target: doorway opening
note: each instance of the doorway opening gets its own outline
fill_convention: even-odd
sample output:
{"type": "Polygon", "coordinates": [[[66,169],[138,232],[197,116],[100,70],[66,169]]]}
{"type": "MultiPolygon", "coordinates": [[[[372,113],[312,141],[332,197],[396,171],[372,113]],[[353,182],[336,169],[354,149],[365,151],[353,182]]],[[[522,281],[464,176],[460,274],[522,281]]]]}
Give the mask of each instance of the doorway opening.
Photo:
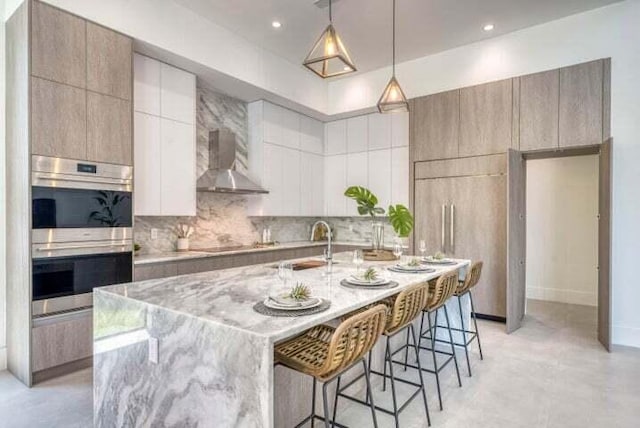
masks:
{"type": "MultiPolygon", "coordinates": [[[[596,311],[598,299],[598,201],[599,155],[585,155],[526,160],[526,167],[526,293],[527,299],[568,305],[593,307],[594,332],[597,327],[596,311]]],[[[585,308],[584,314],[591,312],[585,308]]]]}

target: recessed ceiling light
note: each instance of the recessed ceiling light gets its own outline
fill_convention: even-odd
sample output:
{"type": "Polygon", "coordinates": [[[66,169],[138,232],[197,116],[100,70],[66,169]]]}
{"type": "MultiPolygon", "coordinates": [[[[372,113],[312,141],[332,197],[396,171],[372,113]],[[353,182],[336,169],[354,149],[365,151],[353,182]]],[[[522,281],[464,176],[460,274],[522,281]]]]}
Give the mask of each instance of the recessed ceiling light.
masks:
{"type": "Polygon", "coordinates": [[[483,30],[487,32],[490,31],[492,31],[494,29],[494,25],[492,24],[486,24],[485,26],[484,24],[483,30]]]}
{"type": "Polygon", "coordinates": [[[282,26],[281,22],[277,21],[273,21],[272,23],[272,27],[275,28],[280,28],[282,26]]]}

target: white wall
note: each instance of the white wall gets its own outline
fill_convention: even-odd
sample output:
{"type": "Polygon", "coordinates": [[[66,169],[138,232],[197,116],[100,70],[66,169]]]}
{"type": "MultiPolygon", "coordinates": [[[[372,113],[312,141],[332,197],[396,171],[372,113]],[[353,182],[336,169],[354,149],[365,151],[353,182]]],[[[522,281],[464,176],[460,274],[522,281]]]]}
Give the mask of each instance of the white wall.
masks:
{"type": "MultiPolygon", "coordinates": [[[[607,7],[576,15],[492,39],[401,64],[397,67],[397,76],[409,98],[451,89],[555,68],[606,57],[612,57],[612,133],[613,139],[612,266],[613,343],[640,347],[640,312],[637,307],[640,297],[640,288],[637,283],[637,256],[639,252],[640,232],[640,193],[637,186],[640,181],[640,119],[640,71],[640,0],[628,0],[607,7]]],[[[389,76],[389,70],[379,70],[329,83],[329,114],[337,114],[350,111],[373,107],[389,76]]]]}
{"type": "Polygon", "coordinates": [[[0,0],[0,370],[6,369],[6,279],[5,274],[6,270],[5,266],[6,260],[5,256],[6,236],[5,228],[6,224],[5,199],[6,199],[5,184],[5,77],[5,0],[0,0]]]}
{"type": "Polygon", "coordinates": [[[542,300],[597,306],[598,224],[598,179],[599,173],[598,156],[592,155],[527,161],[527,189],[526,194],[527,212],[527,246],[526,277],[527,297],[542,300]]]}

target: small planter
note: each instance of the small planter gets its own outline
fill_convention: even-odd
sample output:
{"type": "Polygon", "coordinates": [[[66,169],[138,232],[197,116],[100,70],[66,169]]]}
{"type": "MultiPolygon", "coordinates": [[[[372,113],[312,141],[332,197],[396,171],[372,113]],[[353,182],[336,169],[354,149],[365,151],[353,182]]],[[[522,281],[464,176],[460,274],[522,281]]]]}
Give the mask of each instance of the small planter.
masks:
{"type": "Polygon", "coordinates": [[[187,238],[178,238],[177,241],[177,251],[180,252],[184,252],[189,251],[189,239],[187,238]]]}

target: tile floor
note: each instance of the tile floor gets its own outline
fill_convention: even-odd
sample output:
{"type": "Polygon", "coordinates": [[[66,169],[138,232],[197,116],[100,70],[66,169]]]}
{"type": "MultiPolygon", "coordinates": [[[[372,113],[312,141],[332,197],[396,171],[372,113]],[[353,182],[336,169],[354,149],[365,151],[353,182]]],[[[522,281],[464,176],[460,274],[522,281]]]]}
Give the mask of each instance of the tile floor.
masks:
{"type": "MultiPolygon", "coordinates": [[[[444,411],[438,411],[435,381],[431,375],[426,374],[429,391],[428,395],[433,427],[452,428],[482,427],[501,428],[611,427],[620,428],[640,426],[640,349],[618,349],[613,353],[606,353],[595,337],[596,317],[595,308],[529,300],[524,326],[512,335],[504,334],[504,324],[481,322],[480,327],[485,359],[480,362],[475,345],[471,356],[473,377],[468,377],[463,353],[458,353],[463,386],[458,388],[452,365],[443,374],[444,411]]],[[[74,374],[46,382],[29,390],[5,372],[0,372],[0,427],[91,427],[92,420],[91,370],[84,370],[74,374]]],[[[371,427],[369,410],[342,400],[338,412],[338,421],[353,427],[371,427]]],[[[426,427],[421,400],[414,400],[400,416],[401,427],[426,427]]],[[[380,427],[393,427],[393,418],[379,413],[380,427]]],[[[378,404],[390,402],[388,392],[376,391],[378,404]]],[[[408,371],[406,375],[411,377],[416,375],[408,371]]],[[[409,392],[401,390],[400,397],[409,392]]]]}

